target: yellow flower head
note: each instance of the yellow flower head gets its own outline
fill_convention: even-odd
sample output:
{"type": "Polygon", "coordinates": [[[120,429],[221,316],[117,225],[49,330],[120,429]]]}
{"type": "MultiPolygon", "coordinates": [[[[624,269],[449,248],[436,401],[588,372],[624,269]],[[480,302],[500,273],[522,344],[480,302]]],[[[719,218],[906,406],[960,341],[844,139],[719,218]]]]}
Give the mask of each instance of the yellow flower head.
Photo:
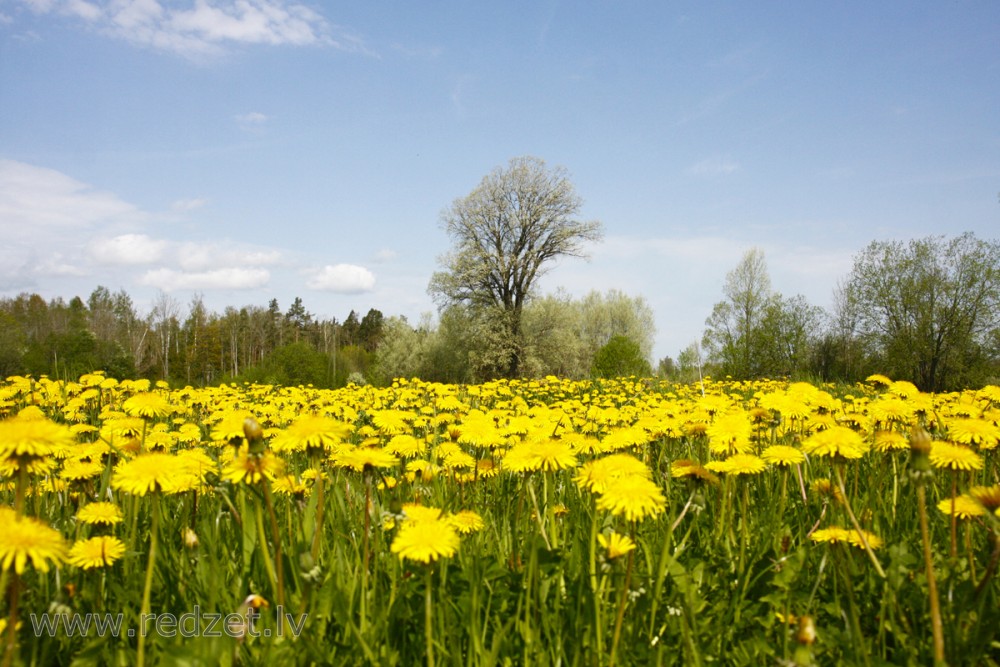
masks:
{"type": "Polygon", "coordinates": [[[945,468],[953,470],[981,470],[983,466],[983,458],[970,448],[964,446],[942,441],[933,441],[931,446],[930,455],[931,464],[936,468],[945,468]]]}
{"type": "Polygon", "coordinates": [[[773,445],[764,449],[760,457],[766,462],[774,465],[785,466],[790,466],[804,462],[805,458],[804,454],[798,449],[792,446],[786,445],[773,445]]]}
{"type": "Polygon", "coordinates": [[[325,450],[329,449],[342,442],[350,435],[353,429],[351,425],[325,416],[309,415],[300,418],[291,424],[288,428],[276,435],[272,443],[272,448],[278,452],[293,451],[325,450]]]}
{"type": "Polygon", "coordinates": [[[150,492],[159,491],[166,494],[180,493],[197,488],[201,481],[200,477],[193,471],[189,462],[179,457],[165,453],[155,452],[141,455],[117,467],[111,482],[112,488],[135,495],[143,496],[150,492]]]}
{"type": "Polygon", "coordinates": [[[479,531],[485,526],[483,519],[478,513],[470,510],[464,510],[448,516],[444,519],[451,523],[460,534],[468,534],[479,531]]]}
{"type": "Polygon", "coordinates": [[[0,421],[0,459],[37,459],[52,456],[63,458],[68,454],[75,441],[75,435],[68,427],[51,421],[45,418],[35,419],[23,417],[17,417],[0,421]]]}
{"type": "Polygon", "coordinates": [[[1000,485],[992,486],[977,486],[970,489],[968,495],[973,498],[989,511],[996,513],[1000,517],[1000,485]]]}
{"type": "Polygon", "coordinates": [[[762,459],[752,454],[741,454],[737,453],[722,461],[717,461],[709,462],[705,467],[710,470],[717,472],[736,476],[744,474],[757,474],[766,470],[766,462],[762,459]]]}
{"type": "Polygon", "coordinates": [[[403,524],[391,545],[391,552],[397,554],[401,560],[406,559],[426,563],[434,561],[441,557],[450,557],[457,551],[460,541],[457,530],[449,521],[439,519],[412,523],[408,521],[403,524]]]}
{"type": "Polygon", "coordinates": [[[158,394],[152,393],[141,393],[133,396],[125,401],[122,405],[122,410],[130,416],[141,417],[145,419],[155,419],[160,418],[172,413],[172,407],[163,397],[158,394]]]}
{"type": "Polygon", "coordinates": [[[952,498],[946,498],[940,501],[937,505],[938,510],[945,514],[949,515],[953,514],[958,518],[965,519],[986,514],[986,509],[972,496],[968,494],[963,494],[954,498],[954,503],[952,498]]]}
{"type": "Polygon", "coordinates": [[[338,452],[334,457],[335,464],[340,467],[351,469],[360,472],[377,468],[391,468],[399,464],[399,460],[392,453],[380,448],[358,447],[344,449],[338,452]]]}
{"type": "Polygon", "coordinates": [[[812,454],[823,457],[838,457],[846,459],[859,459],[864,455],[868,448],[861,435],[847,427],[839,426],[834,426],[810,435],[802,444],[802,451],[808,454],[812,454]]]}
{"type": "Polygon", "coordinates": [[[249,484],[259,484],[263,479],[273,480],[281,474],[283,469],[283,460],[278,458],[269,452],[265,452],[259,456],[250,454],[246,451],[240,451],[240,453],[224,467],[221,475],[222,479],[236,484],[242,482],[249,484]]]}
{"type": "Polygon", "coordinates": [[[60,533],[47,525],[32,518],[20,517],[10,508],[0,508],[0,524],[4,527],[0,534],[0,565],[5,570],[13,569],[21,575],[29,561],[35,569],[46,573],[51,565],[58,565],[65,560],[67,550],[65,541],[60,533]]]}
{"type": "Polygon", "coordinates": [[[577,460],[572,448],[569,444],[559,440],[545,439],[547,440],[531,440],[514,446],[505,455],[502,463],[504,468],[512,472],[545,471],[552,471],[576,467],[577,460]]]}
{"type": "Polygon", "coordinates": [[[647,478],[651,476],[649,469],[643,462],[631,455],[622,453],[618,453],[589,461],[579,468],[574,478],[574,482],[582,489],[587,489],[596,493],[603,493],[609,481],[622,476],[637,475],[647,478]]]}
{"type": "Polygon", "coordinates": [[[121,511],[117,505],[109,502],[93,502],[82,507],[77,513],[76,518],[82,523],[90,525],[113,525],[119,523],[124,519],[121,511]]]}
{"type": "Polygon", "coordinates": [[[125,554],[125,544],[117,538],[112,536],[100,536],[76,542],[71,548],[67,559],[69,563],[83,569],[89,569],[110,566],[125,554]]]}
{"type": "Polygon", "coordinates": [[[1000,441],[1000,426],[985,419],[969,419],[956,419],[948,423],[948,430],[952,440],[961,444],[976,445],[982,450],[994,449],[1000,441]]]}
{"type": "Polygon", "coordinates": [[[597,509],[608,510],[614,515],[623,515],[629,521],[640,520],[649,516],[655,516],[663,512],[666,504],[666,500],[658,485],[652,481],[644,477],[636,475],[629,475],[609,480],[602,495],[597,500],[597,509]]]}
{"type": "Polygon", "coordinates": [[[628,553],[636,548],[636,544],[632,541],[630,537],[612,531],[609,535],[599,534],[597,540],[607,551],[607,559],[612,560],[628,553]]]}

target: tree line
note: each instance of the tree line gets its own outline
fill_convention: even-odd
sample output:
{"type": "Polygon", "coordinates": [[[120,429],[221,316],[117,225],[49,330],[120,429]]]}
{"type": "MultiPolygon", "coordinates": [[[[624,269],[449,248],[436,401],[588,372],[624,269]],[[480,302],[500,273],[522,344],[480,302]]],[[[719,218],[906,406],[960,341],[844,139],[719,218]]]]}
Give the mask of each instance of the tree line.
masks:
{"type": "MultiPolygon", "coordinates": [[[[723,300],[714,305],[701,342],[711,372],[740,379],[803,376],[829,381],[856,381],[876,372],[915,383],[922,390],[939,392],[1000,382],[1000,243],[965,234],[950,238],[939,236],[903,241],[874,241],[855,256],[851,272],[835,289],[832,312],[809,304],[801,295],[787,299],[771,289],[763,251],[752,248],[726,277],[723,300]]],[[[682,353],[679,365],[668,359],[663,363],[691,377],[700,352],[695,346],[682,353]]]]}
{"type": "MultiPolygon", "coordinates": [[[[144,377],[194,385],[233,381],[340,386],[348,382],[386,383],[396,376],[457,383],[500,378],[557,376],[572,378],[650,375],[655,318],[645,299],[614,290],[573,298],[565,293],[538,295],[537,280],[562,257],[586,257],[589,245],[602,240],[602,223],[579,219],[582,202],[563,168],[550,169],[540,158],[520,157],[492,171],[466,196],[458,198],[442,213],[441,224],[453,243],[427,287],[439,307],[437,320],[428,314],[415,324],[372,308],[363,317],[352,310],[344,320],[317,318],[297,296],[285,311],[274,298],[265,306],[227,307],[222,313],[210,312],[197,294],[183,311],[179,301],[162,292],[146,314],[139,314],[127,292],[98,287],[87,298],[45,300],[35,293],[0,299],[0,376],[28,374],[70,378],[98,369],[117,377],[144,377]]],[[[785,377],[854,382],[876,372],[912,382],[925,391],[942,391],[1000,381],[1000,243],[965,234],[953,238],[931,237],[909,241],[874,241],[856,256],[850,273],[837,287],[831,312],[811,304],[801,295],[786,297],[772,289],[763,250],[752,247],[727,275],[722,296],[708,315],[702,340],[656,364],[656,375],[688,382],[706,374],[744,379],[785,377]]]]}

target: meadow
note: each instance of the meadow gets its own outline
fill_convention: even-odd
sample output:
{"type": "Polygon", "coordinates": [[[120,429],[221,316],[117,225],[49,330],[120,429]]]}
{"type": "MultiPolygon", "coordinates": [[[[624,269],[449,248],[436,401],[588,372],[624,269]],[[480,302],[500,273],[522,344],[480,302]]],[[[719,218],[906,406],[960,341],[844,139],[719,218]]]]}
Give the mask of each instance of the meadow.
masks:
{"type": "Polygon", "coordinates": [[[713,381],[684,385],[631,378],[607,381],[525,380],[458,386],[399,379],[386,388],[353,385],[335,390],[250,384],[181,389],[90,373],[73,382],[13,376],[0,384],[0,592],[0,638],[4,665],[274,665],[278,664],[477,665],[1000,665],[998,618],[1000,386],[936,395],[879,375],[853,386],[763,381],[713,381]]]}

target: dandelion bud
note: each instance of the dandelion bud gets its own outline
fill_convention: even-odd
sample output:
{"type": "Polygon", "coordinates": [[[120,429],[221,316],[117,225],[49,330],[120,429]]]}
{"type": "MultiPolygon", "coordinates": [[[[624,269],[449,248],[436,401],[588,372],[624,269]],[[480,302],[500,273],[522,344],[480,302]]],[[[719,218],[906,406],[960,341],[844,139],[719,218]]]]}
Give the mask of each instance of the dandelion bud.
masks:
{"type": "Polygon", "coordinates": [[[244,433],[247,440],[249,453],[258,456],[263,453],[265,448],[263,436],[263,430],[258,421],[252,417],[247,417],[244,421],[244,433]]]}
{"type": "Polygon", "coordinates": [[[815,623],[811,616],[805,615],[799,618],[798,628],[796,634],[796,641],[804,645],[811,645],[816,641],[817,635],[815,623]]]}
{"type": "Polygon", "coordinates": [[[919,480],[930,477],[934,474],[929,455],[932,447],[932,439],[929,433],[924,429],[915,425],[911,430],[910,439],[910,443],[911,455],[910,460],[909,473],[914,479],[919,480]]]}
{"type": "Polygon", "coordinates": [[[199,539],[197,533],[189,527],[184,529],[183,534],[183,542],[186,548],[191,549],[197,548],[199,544],[199,539]]]}

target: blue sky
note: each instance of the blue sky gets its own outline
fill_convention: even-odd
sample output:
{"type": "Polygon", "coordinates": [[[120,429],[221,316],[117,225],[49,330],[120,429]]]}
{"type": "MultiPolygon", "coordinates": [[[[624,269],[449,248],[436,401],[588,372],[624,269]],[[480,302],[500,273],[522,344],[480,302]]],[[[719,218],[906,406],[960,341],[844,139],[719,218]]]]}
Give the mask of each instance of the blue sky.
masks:
{"type": "Polygon", "coordinates": [[[674,2],[302,2],[291,0],[0,0],[0,295],[36,292],[48,298],[86,296],[98,285],[127,290],[143,311],[163,289],[185,309],[195,292],[213,309],[278,301],[284,310],[297,295],[315,315],[338,318],[373,307],[414,321],[434,308],[425,288],[449,242],[439,223],[441,211],[511,157],[530,154],[567,169],[584,203],[582,217],[603,221],[606,240],[592,247],[589,260],[561,260],[542,281],[541,292],[563,288],[573,295],[614,288],[645,297],[656,313],[656,358],[672,355],[699,337],[730,269],[755,245],[765,250],[774,289],[828,308],[834,286],[850,272],[852,257],[871,241],[973,231],[981,238],[1000,238],[1000,4],[994,1],[882,3],[674,2]]]}

